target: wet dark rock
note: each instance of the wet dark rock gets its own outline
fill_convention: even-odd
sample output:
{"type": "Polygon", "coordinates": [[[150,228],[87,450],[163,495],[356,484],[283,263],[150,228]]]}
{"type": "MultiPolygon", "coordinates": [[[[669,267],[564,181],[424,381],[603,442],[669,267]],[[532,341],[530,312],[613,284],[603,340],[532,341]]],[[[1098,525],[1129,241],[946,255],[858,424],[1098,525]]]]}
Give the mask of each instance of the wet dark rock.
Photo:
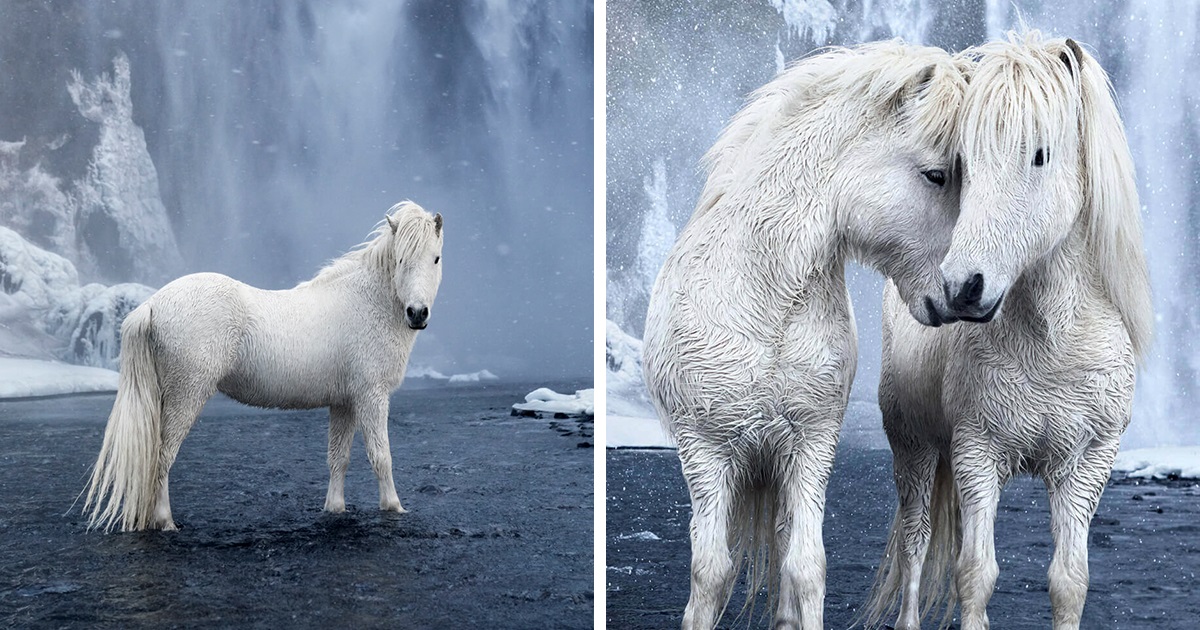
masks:
{"type": "MultiPolygon", "coordinates": [[[[1193,495],[1195,482],[1114,479],[1107,487],[1090,530],[1090,588],[1081,628],[1191,629],[1200,613],[1200,587],[1190,576],[1200,572],[1200,503],[1193,495]],[[1130,502],[1138,496],[1153,496],[1156,510],[1130,502]]],[[[607,450],[607,617],[610,628],[639,629],[678,627],[688,598],[690,549],[688,531],[690,503],[674,450],[607,450]],[[635,534],[651,531],[659,540],[635,534]]],[[[841,446],[828,490],[823,539],[827,554],[826,628],[847,628],[870,588],[896,506],[890,451],[841,446]]],[[[1045,486],[1039,481],[1021,477],[1005,487],[996,526],[996,553],[1001,572],[988,611],[994,628],[1048,628],[1051,624],[1046,574],[1053,551],[1045,486]]],[[[746,616],[737,617],[746,593],[740,580],[721,628],[747,628],[746,616]]],[[[759,618],[748,627],[767,628],[767,620],[759,618]]],[[[757,610],[765,608],[765,597],[760,595],[757,610]]]]}
{"type": "MultiPolygon", "coordinates": [[[[258,411],[221,398],[211,401],[184,444],[171,477],[172,507],[180,532],[88,533],[78,505],[68,513],[97,454],[112,395],[0,403],[0,559],[0,627],[311,627],[402,627],[591,628],[592,622],[592,454],[541,423],[509,420],[471,425],[484,409],[502,409],[541,384],[483,384],[450,390],[405,390],[393,398],[389,429],[398,494],[408,514],[379,512],[376,484],[359,436],[354,443],[346,487],[347,512],[325,514],[327,411],[258,411]],[[513,598],[520,593],[550,594],[544,597],[513,598]]],[[[587,385],[565,382],[563,391],[587,385]]]]}

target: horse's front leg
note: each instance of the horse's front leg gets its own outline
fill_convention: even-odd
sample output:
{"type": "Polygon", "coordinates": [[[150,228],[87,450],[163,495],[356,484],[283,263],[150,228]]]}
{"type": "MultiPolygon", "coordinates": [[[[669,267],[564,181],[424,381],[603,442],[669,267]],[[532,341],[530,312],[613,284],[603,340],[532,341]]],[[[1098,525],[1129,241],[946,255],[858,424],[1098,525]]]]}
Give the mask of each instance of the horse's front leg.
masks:
{"type": "Polygon", "coordinates": [[[345,478],[349,463],[351,447],[355,428],[354,415],[349,407],[341,406],[330,406],[330,417],[328,455],[327,459],[330,472],[330,478],[324,510],[333,513],[345,512],[344,487],[345,478]]]}
{"type": "Polygon", "coordinates": [[[385,395],[377,398],[354,403],[354,417],[363,434],[368,457],[379,483],[380,509],[387,511],[405,512],[398,497],[393,480],[392,462],[389,439],[387,431],[388,409],[388,399],[385,395]]]}
{"type": "Polygon", "coordinates": [[[1090,523],[1110,474],[1119,443],[1115,439],[1100,445],[1089,445],[1077,461],[1065,466],[1059,479],[1046,478],[1046,483],[1050,498],[1052,532],[1055,543],[1055,551],[1048,573],[1054,630],[1074,630],[1079,628],[1088,588],[1089,576],[1087,543],[1090,523]]]}
{"type": "Polygon", "coordinates": [[[832,470],[842,415],[840,411],[834,416],[828,416],[817,420],[797,420],[807,425],[801,428],[791,452],[782,463],[779,484],[779,509],[774,547],[784,551],[780,569],[780,593],[773,628],[793,630],[823,628],[823,612],[826,562],[822,533],[826,488],[832,470]]]}
{"type": "Polygon", "coordinates": [[[994,589],[999,570],[995,555],[994,538],[994,526],[1000,494],[1001,480],[997,459],[986,439],[971,430],[961,430],[956,433],[953,448],[953,468],[960,501],[962,524],[962,545],[956,567],[956,580],[961,609],[961,630],[986,630],[990,627],[986,608],[994,589]]]}

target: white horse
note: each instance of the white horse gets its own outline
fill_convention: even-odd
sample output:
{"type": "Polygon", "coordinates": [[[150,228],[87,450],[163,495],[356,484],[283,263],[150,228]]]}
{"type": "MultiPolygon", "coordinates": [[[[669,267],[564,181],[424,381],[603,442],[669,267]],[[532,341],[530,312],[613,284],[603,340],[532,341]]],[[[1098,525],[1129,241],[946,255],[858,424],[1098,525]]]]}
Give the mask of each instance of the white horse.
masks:
{"type": "Polygon", "coordinates": [[[355,427],[362,429],[368,457],[378,479],[381,509],[403,513],[393,482],[387,426],[389,395],[401,383],[417,332],[425,327],[441,278],[442,220],[409,201],[394,205],[368,242],[329,264],[313,279],[286,291],[260,290],[219,274],[205,273],[186,276],[169,283],[131,313],[122,326],[119,388],[84,504],[91,526],[120,524],[121,530],[175,529],[168,496],[168,475],[182,442],[207,400],[218,390],[247,405],[291,409],[330,407],[328,462],[331,474],[324,508],[330,513],[345,510],[343,487],[355,427]]]}
{"type": "Polygon", "coordinates": [[[966,82],[952,58],[940,49],[912,47],[897,41],[830,50],[799,62],[755,93],[705,157],[710,172],[698,206],[670,253],[653,288],[646,324],[643,359],[646,384],[661,420],[674,437],[691,498],[691,595],[683,619],[683,628],[710,628],[720,619],[743,558],[750,557],[751,600],[763,578],[778,596],[775,628],[822,628],[825,564],[822,531],[825,490],[856,365],[855,328],[843,271],[846,258],[853,257],[897,280],[915,318],[930,323],[942,304],[938,264],[947,249],[957,207],[957,190],[952,181],[954,126],[966,82]]]}
{"type": "Polygon", "coordinates": [[[917,628],[926,611],[949,604],[941,623],[947,624],[958,599],[963,630],[988,628],[986,607],[997,577],[993,531],[1001,488],[1015,475],[1027,473],[1043,478],[1049,493],[1055,551],[1048,573],[1054,628],[1078,628],[1088,586],[1087,540],[1090,521],[1109,476],[1121,435],[1130,420],[1136,362],[1148,350],[1152,317],[1132,159],[1105,73],[1095,60],[1070,39],[1043,40],[1036,31],[964,52],[977,61],[958,123],[964,171],[960,214],[942,271],[952,316],[991,324],[922,328],[906,314],[894,287],[886,288],[880,404],[893,453],[899,505],[868,616],[869,625],[888,615],[898,593],[902,600],[897,628],[917,628]],[[950,584],[952,559],[957,549],[956,589],[950,584]]]}

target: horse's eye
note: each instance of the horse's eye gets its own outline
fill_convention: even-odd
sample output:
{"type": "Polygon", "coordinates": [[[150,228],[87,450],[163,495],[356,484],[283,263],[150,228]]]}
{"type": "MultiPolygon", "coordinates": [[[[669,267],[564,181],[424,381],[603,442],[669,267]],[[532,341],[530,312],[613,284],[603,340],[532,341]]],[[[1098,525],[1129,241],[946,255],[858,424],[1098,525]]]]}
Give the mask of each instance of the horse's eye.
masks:
{"type": "Polygon", "coordinates": [[[435,257],[435,265],[439,263],[440,261],[440,256],[436,256],[438,257],[435,257]]]}
{"type": "Polygon", "coordinates": [[[1036,167],[1042,167],[1049,158],[1049,152],[1048,148],[1038,148],[1034,156],[1033,165],[1036,167]]]}
{"type": "Polygon", "coordinates": [[[943,170],[936,169],[921,172],[928,181],[940,187],[945,185],[946,181],[946,176],[943,170]]]}

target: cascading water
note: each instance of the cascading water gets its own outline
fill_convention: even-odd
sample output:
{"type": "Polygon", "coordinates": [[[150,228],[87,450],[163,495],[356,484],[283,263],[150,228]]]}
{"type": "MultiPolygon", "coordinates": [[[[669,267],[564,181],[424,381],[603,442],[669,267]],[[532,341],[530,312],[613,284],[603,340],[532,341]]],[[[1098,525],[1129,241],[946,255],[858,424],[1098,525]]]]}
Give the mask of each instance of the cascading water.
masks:
{"type": "Polygon", "coordinates": [[[99,133],[72,106],[65,86],[73,68],[87,80],[112,70],[113,59],[124,53],[131,69],[133,121],[142,128],[182,261],[182,271],[218,271],[267,288],[284,288],[312,276],[321,265],[362,240],[392,203],[408,198],[446,216],[445,278],[430,328],[419,341],[416,362],[463,372],[486,368],[503,376],[580,375],[590,370],[592,258],[592,4],[525,0],[443,3],[430,0],[338,2],[233,2],[158,3],[143,0],[99,3],[6,5],[0,12],[0,110],[0,140],[27,141],[20,158],[66,181],[80,178],[99,133]]]}
{"type": "MultiPolygon", "coordinates": [[[[782,59],[795,59],[822,45],[852,43],[891,37],[958,50],[1025,24],[1054,36],[1071,36],[1089,45],[1112,77],[1137,169],[1157,319],[1156,342],[1139,378],[1134,418],[1125,439],[1125,445],[1200,444],[1200,431],[1189,413],[1200,403],[1200,356],[1192,342],[1200,330],[1197,311],[1200,223],[1194,209],[1200,184],[1195,155],[1200,144],[1200,97],[1196,25],[1200,9],[1190,4],[1137,1],[1090,6],[1010,1],[955,3],[933,0],[854,1],[844,0],[769,0],[759,3],[695,3],[672,13],[647,9],[632,1],[609,2],[610,56],[626,57],[610,68],[608,106],[608,315],[621,329],[640,338],[650,285],[644,281],[648,257],[661,261],[675,235],[655,217],[667,216],[675,229],[686,223],[703,182],[698,160],[748,93],[770,79],[782,59]]],[[[851,265],[847,274],[859,331],[859,369],[852,398],[873,403],[879,368],[879,310],[882,282],[878,274],[851,265]]]]}

